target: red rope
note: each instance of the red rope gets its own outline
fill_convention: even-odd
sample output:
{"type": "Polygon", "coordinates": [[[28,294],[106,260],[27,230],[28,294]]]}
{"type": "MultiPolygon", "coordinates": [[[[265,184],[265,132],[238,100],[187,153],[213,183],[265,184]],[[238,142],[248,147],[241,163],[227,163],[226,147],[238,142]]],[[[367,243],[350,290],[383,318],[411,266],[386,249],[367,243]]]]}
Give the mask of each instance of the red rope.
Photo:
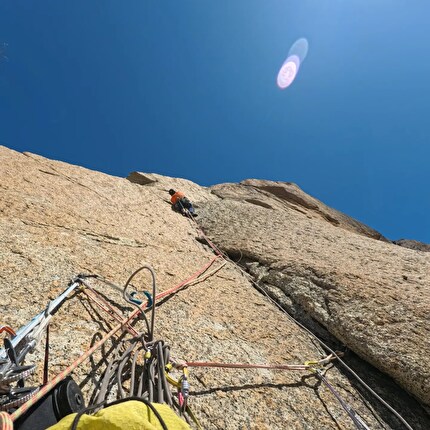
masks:
{"type": "Polygon", "coordinates": [[[16,337],[16,334],[14,330],[9,326],[1,326],[0,329],[0,333],[1,333],[5,331],[10,335],[14,337],[15,335],[16,337]]]}
{"type": "MultiPolygon", "coordinates": [[[[69,366],[45,385],[28,401],[22,405],[10,415],[12,422],[16,420],[50,391],[60,382],[70,374],[97,349],[102,345],[118,331],[125,326],[131,321],[143,310],[147,307],[147,303],[144,303],[137,309],[131,313],[128,317],[124,319],[108,333],[88,350],[79,357],[69,366]]],[[[158,300],[169,295],[174,293],[199,276],[207,270],[220,256],[215,256],[211,261],[185,281],[172,288],[157,295],[156,298],[158,300]]]]}
{"type": "MultiPolygon", "coordinates": [[[[103,310],[108,314],[114,318],[119,322],[121,322],[123,315],[119,313],[119,311],[102,297],[99,293],[90,286],[86,284],[87,288],[97,297],[95,297],[91,294],[85,288],[83,291],[87,296],[90,299],[103,310]]],[[[199,271],[194,274],[189,278],[183,282],[176,286],[164,292],[160,293],[156,296],[156,300],[160,299],[179,290],[181,288],[199,276],[203,273],[217,260],[219,256],[213,258],[213,259],[199,271]]],[[[127,324],[124,328],[132,335],[136,336],[138,333],[131,325],[127,324]]]]}
{"type": "MultiPolygon", "coordinates": [[[[124,316],[121,314],[109,303],[99,294],[93,289],[89,287],[92,294],[90,294],[85,288],[83,291],[87,296],[92,301],[109,315],[114,318],[117,322],[121,322],[124,316]]],[[[132,335],[135,336],[139,334],[130,324],[126,324],[124,328],[132,335]]]]}
{"type": "Polygon", "coordinates": [[[178,285],[157,295],[156,298],[158,300],[176,292],[177,291],[196,278],[206,271],[217,259],[221,257],[222,256],[218,255],[215,257],[207,264],[201,269],[199,271],[195,273],[189,278],[178,285]]]}
{"type": "Polygon", "coordinates": [[[13,422],[10,416],[7,412],[0,412],[0,430],[13,430],[13,422]]]}
{"type": "MultiPolygon", "coordinates": [[[[88,350],[74,361],[74,362],[40,389],[29,401],[22,405],[15,411],[11,415],[12,420],[14,421],[27,411],[32,406],[40,400],[45,395],[70,374],[85,360],[97,349],[102,345],[126,324],[134,318],[141,310],[136,309],[132,314],[115,327],[101,339],[97,342],[88,350]]],[[[146,304],[142,305],[142,309],[146,307],[146,304]]]]}
{"type": "Polygon", "coordinates": [[[207,236],[204,232],[202,228],[193,217],[193,220],[197,226],[197,227],[201,233],[201,234],[205,240],[206,240],[209,245],[214,251],[218,256],[222,256],[224,258],[223,252],[218,249],[218,248],[207,236]]]}
{"type": "Polygon", "coordinates": [[[298,365],[278,365],[258,364],[236,363],[207,362],[188,362],[185,364],[189,367],[200,367],[223,368],[228,368],[251,369],[261,369],[284,370],[308,370],[311,366],[302,364],[298,365]]]}

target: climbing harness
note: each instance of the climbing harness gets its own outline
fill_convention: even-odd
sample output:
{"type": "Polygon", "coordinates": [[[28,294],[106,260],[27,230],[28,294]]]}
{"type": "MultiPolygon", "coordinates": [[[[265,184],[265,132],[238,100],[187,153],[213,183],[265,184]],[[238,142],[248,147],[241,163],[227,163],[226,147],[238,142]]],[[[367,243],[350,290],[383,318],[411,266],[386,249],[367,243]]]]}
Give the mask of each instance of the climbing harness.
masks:
{"type": "Polygon", "coordinates": [[[192,204],[189,200],[188,198],[184,197],[180,199],[179,198],[178,202],[181,209],[181,213],[186,216],[189,217],[193,217],[197,216],[195,212],[194,208],[192,204]]]}

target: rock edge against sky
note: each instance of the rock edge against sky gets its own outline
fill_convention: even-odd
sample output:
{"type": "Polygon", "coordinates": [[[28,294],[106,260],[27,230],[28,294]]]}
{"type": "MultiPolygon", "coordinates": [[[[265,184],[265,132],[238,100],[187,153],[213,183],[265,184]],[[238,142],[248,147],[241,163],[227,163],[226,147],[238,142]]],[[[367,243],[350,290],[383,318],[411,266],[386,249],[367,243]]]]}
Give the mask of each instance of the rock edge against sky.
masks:
{"type": "MultiPolygon", "coordinates": [[[[183,280],[212,258],[211,250],[198,238],[198,232],[189,221],[170,210],[167,191],[171,187],[183,190],[197,204],[199,222],[210,239],[240,263],[266,291],[293,314],[325,329],[362,358],[390,376],[423,404],[429,405],[430,367],[428,363],[430,302],[429,282],[430,254],[392,244],[373,230],[305,194],[294,184],[252,180],[206,188],[185,180],[153,174],[134,174],[134,182],[27,153],[22,154],[0,146],[2,202],[0,221],[1,261],[0,285],[3,322],[18,328],[37,313],[79,272],[98,273],[120,284],[142,263],[149,262],[155,269],[160,290],[166,289],[183,280]]],[[[214,360],[258,362],[302,362],[324,354],[308,336],[251,286],[248,280],[233,265],[228,265],[205,282],[185,290],[161,306],[157,318],[157,331],[179,356],[191,360],[214,360]]],[[[299,375],[260,370],[251,374],[247,371],[227,372],[197,370],[193,372],[193,404],[205,428],[281,428],[287,421],[291,428],[355,428],[328,390],[299,375]]],[[[99,326],[85,310],[84,302],[70,301],[53,325],[51,372],[58,371],[83,349],[99,326]]],[[[361,392],[335,367],[328,372],[328,378],[370,425],[395,429],[398,424],[374,403],[364,400],[361,392]]],[[[397,388],[392,388],[395,405],[416,428],[429,429],[430,421],[424,409],[397,388]]],[[[92,369],[83,367],[75,377],[85,377],[92,369]]]]}

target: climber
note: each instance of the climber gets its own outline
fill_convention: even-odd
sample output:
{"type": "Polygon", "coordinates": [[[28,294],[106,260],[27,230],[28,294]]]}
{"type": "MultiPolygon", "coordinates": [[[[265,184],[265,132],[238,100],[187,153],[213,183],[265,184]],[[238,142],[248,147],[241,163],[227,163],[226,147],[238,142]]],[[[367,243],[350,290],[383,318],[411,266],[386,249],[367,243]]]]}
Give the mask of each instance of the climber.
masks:
{"type": "Polygon", "coordinates": [[[193,216],[196,216],[194,208],[190,200],[186,197],[184,193],[170,189],[169,193],[171,197],[172,209],[175,211],[180,213],[185,216],[187,212],[193,216]]]}

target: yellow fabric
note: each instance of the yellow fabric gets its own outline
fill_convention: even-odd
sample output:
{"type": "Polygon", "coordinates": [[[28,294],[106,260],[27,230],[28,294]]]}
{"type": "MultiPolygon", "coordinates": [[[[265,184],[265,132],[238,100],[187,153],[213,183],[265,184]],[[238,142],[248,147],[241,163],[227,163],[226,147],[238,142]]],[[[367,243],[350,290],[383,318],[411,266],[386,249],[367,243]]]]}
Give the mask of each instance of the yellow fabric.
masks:
{"type": "MultiPolygon", "coordinates": [[[[94,415],[84,415],[80,418],[77,430],[162,430],[162,426],[153,412],[142,402],[132,400],[108,407],[99,411],[94,415]]],[[[153,403],[153,405],[164,421],[169,430],[191,430],[191,427],[174,412],[168,405],[153,403]]],[[[76,414],[71,414],[62,419],[60,422],[48,428],[47,430],[70,430],[76,414]]]]}

